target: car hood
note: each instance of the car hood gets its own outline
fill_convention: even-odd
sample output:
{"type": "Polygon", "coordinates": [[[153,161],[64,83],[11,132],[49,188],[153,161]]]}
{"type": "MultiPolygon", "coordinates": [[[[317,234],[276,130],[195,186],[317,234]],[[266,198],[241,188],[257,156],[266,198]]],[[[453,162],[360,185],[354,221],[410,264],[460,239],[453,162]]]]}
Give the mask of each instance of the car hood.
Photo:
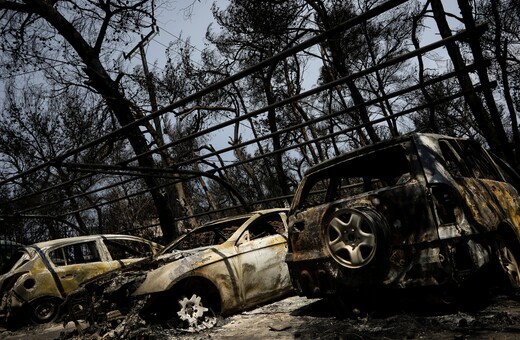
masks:
{"type": "Polygon", "coordinates": [[[106,293],[120,289],[121,287],[131,283],[136,288],[139,284],[143,282],[148,272],[156,269],[168,264],[193,255],[202,251],[208,247],[203,247],[184,251],[176,251],[149,257],[122,267],[119,269],[107,272],[88,281],[82,284],[81,288],[85,289],[91,292],[102,291],[106,293]]]}
{"type": "MultiPolygon", "coordinates": [[[[73,306],[78,304],[93,303],[97,306],[103,305],[112,301],[126,301],[145,280],[149,272],[200,252],[207,247],[183,251],[177,251],[161,254],[143,259],[120,268],[103,274],[81,284],[79,288],[67,296],[65,304],[68,316],[64,317],[70,321],[77,320],[81,315],[81,311],[78,315],[78,309],[73,306]]],[[[90,308],[81,308],[85,312],[90,308]]],[[[110,308],[105,309],[110,311],[110,308]]]]}

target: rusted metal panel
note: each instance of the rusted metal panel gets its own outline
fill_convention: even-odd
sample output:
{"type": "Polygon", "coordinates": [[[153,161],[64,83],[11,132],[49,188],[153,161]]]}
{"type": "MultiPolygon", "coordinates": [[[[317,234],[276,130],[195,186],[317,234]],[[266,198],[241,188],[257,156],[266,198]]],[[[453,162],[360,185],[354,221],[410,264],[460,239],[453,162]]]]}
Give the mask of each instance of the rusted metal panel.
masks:
{"type": "MultiPolygon", "coordinates": [[[[81,283],[101,274],[120,267],[122,263],[136,262],[139,259],[131,258],[114,261],[104,242],[116,241],[127,242],[135,242],[143,251],[156,252],[160,250],[162,246],[137,237],[122,235],[92,235],[47,241],[24,247],[20,258],[9,271],[0,276],[0,293],[2,300],[0,307],[0,315],[9,322],[14,322],[20,311],[25,308],[31,315],[43,300],[52,301],[57,313],[59,303],[71,292],[78,287],[81,283]]],[[[40,315],[40,322],[44,322],[45,317],[40,315]]]]}
{"type": "Polygon", "coordinates": [[[519,197],[513,186],[504,180],[497,166],[482,148],[473,142],[445,136],[426,134],[413,134],[360,149],[328,161],[308,171],[298,189],[289,214],[289,250],[286,258],[293,283],[299,294],[311,297],[348,293],[348,288],[383,287],[401,288],[461,284],[495,259],[495,234],[512,232],[518,239],[520,222],[519,197]],[[343,182],[349,183],[344,188],[337,185],[343,182]],[[390,180],[399,175],[399,180],[390,180]]]}
{"type": "MultiPolygon", "coordinates": [[[[150,321],[166,318],[179,317],[196,328],[209,308],[222,314],[228,314],[279,298],[293,291],[285,259],[287,248],[287,230],[286,209],[270,209],[212,222],[193,231],[165,248],[164,252],[153,259],[139,262],[124,269],[112,272],[88,283],[71,295],[66,303],[70,310],[74,310],[75,305],[86,304],[81,310],[89,310],[96,315],[101,317],[102,322],[107,322],[106,315],[125,315],[130,309],[150,321]],[[188,315],[187,306],[197,309],[197,313],[188,315]],[[88,298],[95,292],[94,299],[88,298]],[[181,305],[178,313],[175,307],[181,305]]],[[[67,319],[74,320],[93,317],[70,312],[67,319]]]]}

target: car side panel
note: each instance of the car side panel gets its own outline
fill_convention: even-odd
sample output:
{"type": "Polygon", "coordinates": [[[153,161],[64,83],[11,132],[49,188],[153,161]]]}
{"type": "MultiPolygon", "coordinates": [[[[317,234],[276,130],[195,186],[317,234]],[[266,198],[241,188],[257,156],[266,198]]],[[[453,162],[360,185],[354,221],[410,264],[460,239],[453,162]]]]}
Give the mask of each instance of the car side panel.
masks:
{"type": "Polygon", "coordinates": [[[290,285],[288,270],[285,261],[285,257],[287,250],[287,243],[285,237],[281,235],[273,235],[243,243],[238,246],[239,273],[243,287],[243,297],[246,302],[245,308],[247,308],[277,297],[287,292],[290,285]]]}
{"type": "Polygon", "coordinates": [[[96,262],[56,267],[54,269],[66,295],[78,287],[81,283],[110,270],[117,268],[121,265],[116,261],[107,262],[101,261],[100,262],[96,262]]]}
{"type": "Polygon", "coordinates": [[[235,261],[236,251],[232,244],[228,243],[193,253],[187,252],[183,255],[184,257],[173,262],[159,266],[157,269],[149,271],[145,280],[132,295],[140,295],[160,292],[169,290],[179,281],[186,277],[198,275],[205,277],[215,276],[215,273],[220,273],[216,276],[222,275],[232,281],[236,281],[236,259],[235,261]],[[212,273],[208,276],[204,273],[212,273]]]}
{"type": "Polygon", "coordinates": [[[41,259],[34,261],[30,270],[30,271],[20,276],[13,287],[14,294],[24,301],[28,302],[43,296],[49,296],[62,298],[62,294],[53,276],[41,259]]]}

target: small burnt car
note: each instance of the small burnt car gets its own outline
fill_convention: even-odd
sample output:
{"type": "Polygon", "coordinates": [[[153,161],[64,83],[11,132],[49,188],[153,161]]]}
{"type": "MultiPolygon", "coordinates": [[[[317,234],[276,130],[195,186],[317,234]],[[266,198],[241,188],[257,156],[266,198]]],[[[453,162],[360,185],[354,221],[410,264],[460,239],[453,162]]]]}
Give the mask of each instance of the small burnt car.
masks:
{"type": "Polygon", "coordinates": [[[86,320],[90,325],[89,329],[109,330],[116,325],[134,317],[149,323],[171,322],[192,330],[212,326],[216,321],[216,315],[226,315],[283,297],[293,292],[285,259],[287,248],[287,234],[286,209],[268,209],[213,221],[199,227],[182,236],[170,244],[157,256],[139,262],[120,270],[109,273],[84,284],[68,298],[66,303],[68,312],[67,320],[72,321],[86,320]]]}
{"type": "Polygon", "coordinates": [[[367,146],[333,158],[308,170],[298,188],[289,213],[289,247],[286,259],[295,290],[300,296],[315,297],[332,297],[346,301],[364,293],[405,288],[429,287],[454,288],[465,286],[480,277],[479,273],[499,273],[505,283],[516,288],[520,287],[520,200],[515,184],[514,172],[507,169],[475,141],[440,135],[416,133],[367,146]]]}
{"type": "Polygon", "coordinates": [[[75,289],[82,283],[105,272],[116,269],[143,258],[157,253],[163,246],[142,238],[128,235],[106,235],[80,236],[47,241],[17,248],[18,252],[11,256],[10,263],[3,267],[0,277],[0,316],[7,324],[19,323],[23,317],[35,323],[45,323],[54,320],[58,314],[60,305],[69,293],[75,289]]]}

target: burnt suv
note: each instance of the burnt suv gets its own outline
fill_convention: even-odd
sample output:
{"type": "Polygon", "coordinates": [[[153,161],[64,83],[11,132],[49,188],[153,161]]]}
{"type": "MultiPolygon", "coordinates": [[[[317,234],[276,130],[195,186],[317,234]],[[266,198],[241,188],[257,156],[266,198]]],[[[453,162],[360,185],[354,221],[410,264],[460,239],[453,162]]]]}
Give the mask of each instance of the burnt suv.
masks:
{"type": "Polygon", "coordinates": [[[308,170],[298,188],[289,213],[289,248],[286,259],[293,284],[300,296],[315,297],[354,295],[356,291],[366,288],[403,288],[452,285],[458,286],[474,277],[485,268],[497,268],[508,285],[516,288],[520,287],[519,255],[520,217],[519,195],[510,176],[478,142],[434,134],[413,134],[358,149],[325,162],[308,170]]]}

